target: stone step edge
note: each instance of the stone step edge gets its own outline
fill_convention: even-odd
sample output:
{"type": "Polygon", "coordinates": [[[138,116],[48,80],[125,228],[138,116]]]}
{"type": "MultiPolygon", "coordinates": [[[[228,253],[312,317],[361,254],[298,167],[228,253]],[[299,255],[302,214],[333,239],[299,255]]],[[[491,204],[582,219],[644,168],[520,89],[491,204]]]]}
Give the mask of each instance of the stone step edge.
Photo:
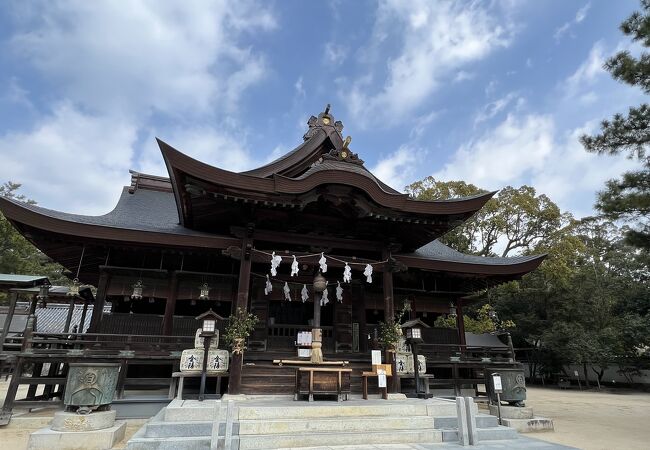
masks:
{"type": "MultiPolygon", "coordinates": [[[[272,439],[291,438],[295,439],[300,438],[320,436],[325,437],[333,435],[340,436],[356,436],[362,434],[368,434],[357,431],[342,431],[324,432],[315,431],[307,433],[301,433],[300,435],[292,434],[255,434],[239,435],[240,440],[266,438],[272,439]]],[[[371,435],[375,436],[412,434],[431,433],[434,435],[442,435],[442,430],[430,429],[404,430],[373,431],[371,435]]]]}
{"type": "Polygon", "coordinates": [[[397,419],[420,419],[434,421],[433,417],[425,415],[409,416],[408,417],[402,416],[372,416],[337,416],[315,417],[296,418],[292,417],[286,418],[277,418],[269,419],[265,418],[261,419],[239,419],[238,422],[244,424],[249,424],[261,422],[262,423],[272,423],[285,422],[296,423],[320,421],[328,422],[341,421],[363,420],[364,421],[382,419],[392,420],[397,419]]]}

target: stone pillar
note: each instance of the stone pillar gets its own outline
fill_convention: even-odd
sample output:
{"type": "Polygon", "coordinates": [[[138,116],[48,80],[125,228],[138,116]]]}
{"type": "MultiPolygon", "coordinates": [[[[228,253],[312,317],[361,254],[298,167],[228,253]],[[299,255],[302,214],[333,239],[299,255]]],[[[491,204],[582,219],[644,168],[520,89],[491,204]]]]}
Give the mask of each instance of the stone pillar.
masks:
{"type": "MultiPolygon", "coordinates": [[[[253,242],[250,235],[246,235],[242,240],[239,279],[237,297],[234,310],[231,314],[236,314],[239,309],[247,311],[249,296],[251,264],[251,256],[250,252],[252,248],[253,242]]],[[[228,393],[232,395],[236,395],[240,393],[241,385],[241,374],[243,362],[243,353],[233,353],[229,380],[228,393]]]]}
{"type": "Polygon", "coordinates": [[[178,289],[178,276],[176,271],[173,271],[169,280],[168,291],[165,310],[162,327],[162,334],[168,336],[173,334],[173,325],[174,313],[177,299],[178,289]]]}
{"type": "Polygon", "coordinates": [[[89,328],[89,333],[97,333],[99,329],[99,326],[103,312],[106,298],[106,291],[107,291],[110,279],[110,274],[105,271],[101,271],[99,281],[98,283],[96,296],[90,323],[89,328]]]}
{"type": "Polygon", "coordinates": [[[9,296],[9,306],[3,327],[1,336],[0,341],[0,352],[2,351],[7,334],[8,334],[15,310],[18,296],[17,292],[11,292],[9,296]]]}

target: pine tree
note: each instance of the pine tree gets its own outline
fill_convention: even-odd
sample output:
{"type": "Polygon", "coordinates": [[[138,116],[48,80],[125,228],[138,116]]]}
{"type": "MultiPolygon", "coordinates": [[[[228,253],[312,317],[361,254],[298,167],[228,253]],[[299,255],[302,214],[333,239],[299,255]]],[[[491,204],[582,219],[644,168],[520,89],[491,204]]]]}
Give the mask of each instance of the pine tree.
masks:
{"type": "MultiPolygon", "coordinates": [[[[619,154],[626,151],[629,158],[637,159],[641,165],[641,169],[624,173],[621,178],[607,181],[605,189],[598,193],[597,208],[605,217],[616,220],[621,219],[632,223],[626,234],[627,242],[632,245],[650,251],[650,223],[648,219],[650,215],[650,156],[647,149],[650,144],[650,105],[644,103],[637,107],[631,107],[626,116],[619,114],[614,115],[612,119],[602,121],[600,134],[592,136],[584,135],[580,139],[587,151],[603,154],[619,154]]],[[[631,85],[640,87],[646,94],[650,94],[650,54],[643,52],[637,59],[627,51],[621,51],[607,61],[604,66],[615,79],[631,85]]],[[[645,48],[650,47],[650,0],[641,0],[642,12],[635,12],[621,24],[620,29],[624,34],[641,43],[645,48]]]]}

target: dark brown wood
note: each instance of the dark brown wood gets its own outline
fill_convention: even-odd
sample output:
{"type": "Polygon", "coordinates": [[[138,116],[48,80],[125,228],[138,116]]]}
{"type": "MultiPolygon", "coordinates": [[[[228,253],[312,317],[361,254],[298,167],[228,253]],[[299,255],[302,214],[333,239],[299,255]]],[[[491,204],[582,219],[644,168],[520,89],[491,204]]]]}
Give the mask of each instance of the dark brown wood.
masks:
{"type": "Polygon", "coordinates": [[[162,327],[162,335],[171,335],[173,330],[174,314],[176,306],[177,297],[178,293],[178,276],[176,272],[172,272],[169,282],[168,295],[165,307],[165,310],[162,327]]]}
{"type": "MultiPolygon", "coordinates": [[[[241,240],[241,247],[244,253],[244,257],[240,261],[239,281],[234,313],[240,309],[243,311],[248,311],[249,291],[250,287],[251,259],[250,251],[253,245],[253,239],[248,235],[241,240]]],[[[241,383],[243,360],[243,353],[233,353],[230,369],[230,376],[228,388],[228,393],[234,395],[239,394],[241,389],[241,383]]]]}
{"type": "Polygon", "coordinates": [[[465,329],[464,324],[463,300],[463,299],[458,297],[456,305],[456,318],[458,333],[459,341],[462,346],[466,345],[465,329]]]}
{"type": "Polygon", "coordinates": [[[0,341],[0,353],[2,350],[4,345],[5,339],[9,331],[11,322],[12,322],[15,311],[18,296],[17,292],[11,292],[9,295],[9,306],[3,327],[1,336],[0,341]]]}
{"type": "Polygon", "coordinates": [[[87,314],[88,304],[88,299],[84,298],[82,313],[78,329],[78,333],[82,333],[86,331],[84,328],[87,314]]]}
{"type": "Polygon", "coordinates": [[[70,327],[73,313],[74,311],[76,298],[74,296],[70,298],[69,307],[66,319],[64,326],[64,332],[66,333],[70,331],[70,327]]]}
{"type": "Polygon", "coordinates": [[[106,299],[106,293],[110,279],[110,274],[106,271],[101,271],[94,305],[90,323],[89,330],[91,333],[95,333],[99,330],[99,326],[103,312],[106,299]]]}

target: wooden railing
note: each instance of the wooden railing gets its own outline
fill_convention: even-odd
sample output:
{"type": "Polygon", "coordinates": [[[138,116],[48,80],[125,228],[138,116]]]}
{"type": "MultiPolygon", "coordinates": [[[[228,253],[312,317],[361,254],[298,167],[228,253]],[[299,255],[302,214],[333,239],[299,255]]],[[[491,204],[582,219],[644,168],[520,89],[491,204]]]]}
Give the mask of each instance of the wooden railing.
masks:
{"type": "Polygon", "coordinates": [[[510,350],[506,347],[494,347],[472,346],[457,344],[430,344],[424,343],[418,345],[418,353],[423,355],[430,361],[452,361],[456,359],[463,361],[482,361],[486,362],[493,361],[509,361],[512,357],[510,350]]]}
{"type": "MultiPolygon", "coordinates": [[[[274,324],[269,326],[268,330],[267,345],[269,349],[294,349],[298,332],[311,331],[314,327],[307,325],[296,325],[274,324]]],[[[329,326],[321,327],[322,331],[324,348],[332,348],[333,344],[333,327],[329,326]]]]}
{"type": "Polygon", "coordinates": [[[39,354],[44,353],[53,355],[74,353],[91,354],[98,356],[124,356],[124,352],[132,352],[134,356],[158,356],[180,351],[184,349],[193,347],[194,336],[135,335],[108,334],[92,333],[34,333],[31,336],[23,337],[23,351],[39,354]]]}

